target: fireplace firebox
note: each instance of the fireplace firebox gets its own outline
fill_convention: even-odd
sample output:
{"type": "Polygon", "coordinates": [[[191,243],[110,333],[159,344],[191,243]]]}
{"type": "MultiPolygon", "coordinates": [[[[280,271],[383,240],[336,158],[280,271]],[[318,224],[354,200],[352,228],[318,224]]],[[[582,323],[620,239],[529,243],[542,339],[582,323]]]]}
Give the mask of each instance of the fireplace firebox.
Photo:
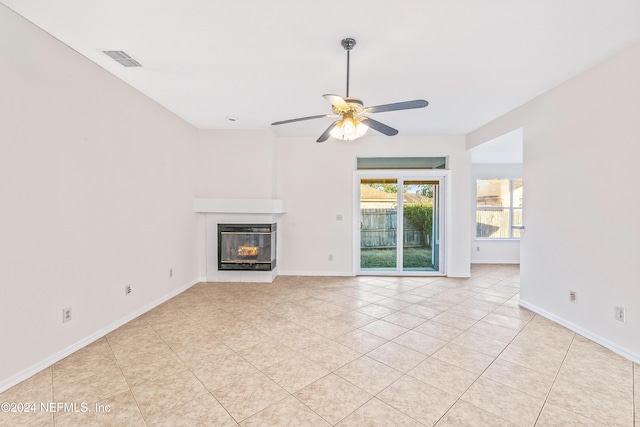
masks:
{"type": "Polygon", "coordinates": [[[249,270],[272,271],[276,266],[276,238],[277,224],[218,224],[218,270],[249,270]]]}

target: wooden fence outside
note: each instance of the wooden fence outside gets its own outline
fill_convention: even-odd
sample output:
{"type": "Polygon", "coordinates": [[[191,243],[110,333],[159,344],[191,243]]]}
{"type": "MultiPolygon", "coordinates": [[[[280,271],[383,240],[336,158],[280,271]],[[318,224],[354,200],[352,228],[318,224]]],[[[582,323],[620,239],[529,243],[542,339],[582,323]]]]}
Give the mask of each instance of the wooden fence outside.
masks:
{"type": "MultiPolygon", "coordinates": [[[[360,213],[361,231],[360,236],[361,248],[373,249],[376,248],[393,248],[397,247],[397,211],[394,209],[382,209],[361,209],[360,213]]],[[[405,218],[405,227],[403,235],[405,247],[419,247],[428,246],[429,242],[429,235],[425,234],[423,229],[414,229],[405,218]],[[426,236],[426,242],[424,241],[426,236]]]]}
{"type": "Polygon", "coordinates": [[[476,236],[482,238],[509,238],[510,226],[509,209],[499,210],[484,210],[478,209],[476,212],[476,236]]]}

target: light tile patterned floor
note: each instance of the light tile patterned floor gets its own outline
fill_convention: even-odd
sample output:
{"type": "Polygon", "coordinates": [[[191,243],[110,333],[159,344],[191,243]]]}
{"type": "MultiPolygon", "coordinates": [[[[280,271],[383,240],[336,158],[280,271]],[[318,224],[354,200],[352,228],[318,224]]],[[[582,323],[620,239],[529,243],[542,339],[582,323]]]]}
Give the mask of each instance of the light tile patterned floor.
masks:
{"type": "Polygon", "coordinates": [[[517,266],[475,266],[470,279],[377,277],[280,277],[273,283],[201,283],[0,395],[0,402],[54,402],[86,404],[89,412],[40,412],[25,414],[0,413],[0,425],[77,426],[106,425],[139,426],[421,426],[632,426],[640,423],[640,366],[556,324],[517,306],[520,276],[517,266]]]}

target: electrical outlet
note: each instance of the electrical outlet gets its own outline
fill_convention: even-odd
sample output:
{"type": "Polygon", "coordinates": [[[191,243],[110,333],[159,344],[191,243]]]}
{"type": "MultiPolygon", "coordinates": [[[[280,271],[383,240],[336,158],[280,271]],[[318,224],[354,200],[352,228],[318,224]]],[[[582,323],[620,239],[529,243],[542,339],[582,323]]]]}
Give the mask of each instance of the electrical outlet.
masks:
{"type": "Polygon", "coordinates": [[[333,261],[333,256],[334,255],[330,254],[328,256],[328,261],[333,261]]]}
{"type": "Polygon", "coordinates": [[[131,294],[132,290],[132,287],[130,285],[126,285],[125,288],[125,295],[127,295],[131,294]]]}
{"type": "Polygon", "coordinates": [[[575,303],[577,303],[577,292],[572,290],[571,290],[569,294],[569,298],[570,302],[575,303]]]}
{"type": "Polygon", "coordinates": [[[169,271],[169,278],[172,278],[173,276],[173,268],[170,268],[169,271]]]}
{"type": "Polygon", "coordinates": [[[622,322],[625,322],[626,318],[626,312],[625,308],[617,306],[615,308],[615,319],[622,322]]]}
{"type": "Polygon", "coordinates": [[[64,324],[72,319],[72,311],[71,307],[69,307],[63,309],[63,318],[62,320],[64,324]]]}
{"type": "Polygon", "coordinates": [[[338,221],[342,221],[343,219],[343,215],[341,214],[337,214],[336,216],[336,220],[338,221]]]}
{"type": "Polygon", "coordinates": [[[480,251],[480,247],[478,246],[476,246],[476,252],[479,252],[480,251]]]}

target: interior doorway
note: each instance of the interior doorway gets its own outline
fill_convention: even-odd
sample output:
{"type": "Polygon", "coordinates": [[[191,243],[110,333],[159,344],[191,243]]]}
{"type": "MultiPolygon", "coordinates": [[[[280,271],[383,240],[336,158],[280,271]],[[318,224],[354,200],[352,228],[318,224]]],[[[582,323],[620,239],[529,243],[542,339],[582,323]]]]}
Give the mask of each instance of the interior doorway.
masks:
{"type": "Polygon", "coordinates": [[[409,176],[405,170],[400,172],[386,171],[356,172],[357,213],[355,217],[357,221],[354,239],[356,252],[354,259],[357,275],[444,275],[443,214],[444,201],[442,196],[445,176],[435,174],[431,171],[413,171],[409,176]]]}

